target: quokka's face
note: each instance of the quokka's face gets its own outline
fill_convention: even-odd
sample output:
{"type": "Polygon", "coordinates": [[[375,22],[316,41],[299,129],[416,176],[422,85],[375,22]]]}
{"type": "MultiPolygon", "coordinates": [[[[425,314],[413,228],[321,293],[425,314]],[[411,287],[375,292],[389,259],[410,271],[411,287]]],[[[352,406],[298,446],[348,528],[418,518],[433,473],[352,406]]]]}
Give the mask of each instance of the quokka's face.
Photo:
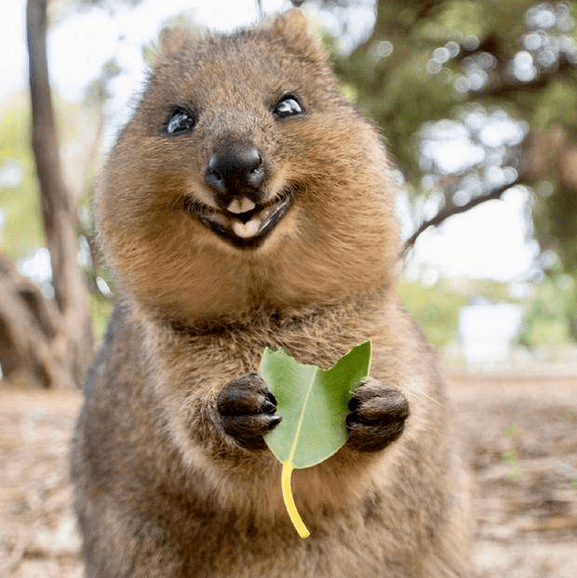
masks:
{"type": "Polygon", "coordinates": [[[179,142],[182,146],[200,149],[201,153],[192,172],[183,176],[185,192],[182,196],[182,208],[195,220],[226,243],[240,249],[253,249],[263,244],[290,211],[299,189],[299,183],[291,178],[290,164],[292,159],[289,152],[282,150],[291,127],[286,125],[299,123],[307,113],[302,92],[297,90],[274,91],[268,100],[262,95],[252,95],[247,103],[247,92],[231,83],[220,87],[226,94],[225,100],[215,96],[211,105],[200,98],[171,99],[179,104],[168,106],[164,115],[166,119],[162,130],[165,140],[179,142]]]}
{"type": "MultiPolygon", "coordinates": [[[[162,205],[187,214],[195,233],[191,237],[195,242],[226,245],[238,249],[257,249],[278,231],[293,232],[295,223],[283,225],[296,206],[311,201],[305,198],[316,180],[327,172],[326,151],[338,137],[329,128],[338,125],[338,116],[354,114],[338,93],[336,83],[319,48],[309,35],[287,39],[267,28],[231,37],[199,39],[178,30],[166,38],[143,99],[119,143],[120,150],[137,139],[141,144],[138,151],[127,153],[128,161],[121,170],[131,171],[133,179],[142,182],[135,189],[141,208],[152,202],[155,213],[162,205]]],[[[328,171],[340,172],[340,168],[334,164],[328,171]]]]}
{"type": "Polygon", "coordinates": [[[97,199],[97,214],[106,256],[117,273],[129,280],[135,294],[141,287],[154,288],[155,300],[180,301],[185,291],[199,293],[202,279],[234,276],[244,295],[257,295],[282,275],[294,302],[303,294],[335,294],[354,286],[366,286],[373,262],[378,269],[393,250],[390,220],[391,197],[387,192],[387,161],[376,131],[339,94],[336,80],[300,12],[289,13],[258,29],[229,36],[199,39],[181,30],[166,35],[142,100],[111,154],[97,199]],[[359,261],[359,252],[370,257],[370,263],[359,261]]]}

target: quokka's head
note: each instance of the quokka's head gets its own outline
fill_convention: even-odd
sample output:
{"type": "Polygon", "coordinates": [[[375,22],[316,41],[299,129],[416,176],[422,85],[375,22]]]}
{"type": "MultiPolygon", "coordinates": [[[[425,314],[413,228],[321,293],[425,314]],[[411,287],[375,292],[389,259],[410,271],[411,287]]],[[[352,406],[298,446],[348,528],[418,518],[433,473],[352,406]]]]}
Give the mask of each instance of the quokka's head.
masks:
{"type": "Polygon", "coordinates": [[[398,250],[386,156],[377,131],[338,93],[337,82],[301,11],[294,9],[256,28],[226,36],[200,37],[180,29],[166,32],[140,104],[119,139],[111,155],[97,197],[97,218],[106,255],[122,281],[137,294],[139,284],[157,295],[174,293],[176,285],[197,285],[209,269],[220,275],[225,270],[246,278],[243,282],[252,295],[259,294],[258,286],[281,270],[296,277],[290,292],[301,295],[358,291],[383,282],[395,259],[398,250]],[[298,277],[313,277],[299,286],[298,277]]]}

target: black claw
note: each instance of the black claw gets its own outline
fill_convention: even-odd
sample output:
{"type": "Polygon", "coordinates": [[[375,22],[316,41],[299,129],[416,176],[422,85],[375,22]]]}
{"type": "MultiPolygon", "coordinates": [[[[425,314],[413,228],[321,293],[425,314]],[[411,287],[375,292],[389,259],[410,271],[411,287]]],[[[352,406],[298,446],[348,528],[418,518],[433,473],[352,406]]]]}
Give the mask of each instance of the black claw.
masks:
{"type": "Polygon", "coordinates": [[[349,411],[354,412],[357,410],[361,403],[359,398],[355,396],[350,399],[350,400],[348,404],[349,411]]]}
{"type": "Polygon", "coordinates": [[[263,413],[267,414],[268,415],[272,415],[275,413],[276,409],[276,403],[271,402],[269,399],[265,399],[264,403],[263,403],[261,408],[263,413]]]}
{"type": "Polygon", "coordinates": [[[282,416],[276,415],[272,415],[269,421],[269,425],[268,429],[271,430],[275,428],[282,420],[282,416]]]}

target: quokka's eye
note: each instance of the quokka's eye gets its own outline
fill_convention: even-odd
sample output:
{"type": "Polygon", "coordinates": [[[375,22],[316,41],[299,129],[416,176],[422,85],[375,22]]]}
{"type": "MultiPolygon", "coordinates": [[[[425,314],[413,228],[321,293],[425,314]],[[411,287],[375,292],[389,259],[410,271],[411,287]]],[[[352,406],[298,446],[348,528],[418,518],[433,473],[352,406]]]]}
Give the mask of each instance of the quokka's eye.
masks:
{"type": "Polygon", "coordinates": [[[173,109],[170,114],[164,128],[164,132],[169,135],[178,135],[188,133],[192,131],[197,122],[197,117],[195,113],[187,107],[180,106],[173,109]]]}
{"type": "Polygon", "coordinates": [[[292,94],[286,94],[280,98],[271,111],[275,117],[279,119],[300,115],[304,113],[303,107],[297,97],[292,94]]]}

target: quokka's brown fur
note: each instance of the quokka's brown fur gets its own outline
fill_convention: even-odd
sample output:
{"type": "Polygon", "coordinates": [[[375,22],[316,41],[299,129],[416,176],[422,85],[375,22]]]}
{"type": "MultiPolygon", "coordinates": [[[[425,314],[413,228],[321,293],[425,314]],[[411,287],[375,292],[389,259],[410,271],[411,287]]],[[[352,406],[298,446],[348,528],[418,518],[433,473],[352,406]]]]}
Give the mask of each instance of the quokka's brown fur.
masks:
{"type": "Polygon", "coordinates": [[[292,10],[254,29],[222,37],[197,38],[180,29],[165,34],[143,98],[111,153],[95,201],[103,252],[115,272],[121,296],[99,355],[89,375],[73,453],[73,473],[87,578],[293,577],[333,577],[434,578],[467,576],[468,522],[454,440],[450,433],[443,384],[428,344],[399,303],[396,286],[399,247],[390,167],[377,130],[340,96],[322,50],[310,34],[302,11],[292,10]],[[276,425],[275,400],[255,373],[264,346],[284,349],[302,362],[328,367],[353,346],[371,338],[374,350],[371,378],[362,383],[350,404],[350,439],[333,457],[313,468],[293,472],[293,489],[297,506],[312,536],[300,539],[289,520],[280,492],[280,465],[262,442],[262,434],[276,425]],[[259,230],[273,212],[278,222],[268,232],[259,230]]]}

